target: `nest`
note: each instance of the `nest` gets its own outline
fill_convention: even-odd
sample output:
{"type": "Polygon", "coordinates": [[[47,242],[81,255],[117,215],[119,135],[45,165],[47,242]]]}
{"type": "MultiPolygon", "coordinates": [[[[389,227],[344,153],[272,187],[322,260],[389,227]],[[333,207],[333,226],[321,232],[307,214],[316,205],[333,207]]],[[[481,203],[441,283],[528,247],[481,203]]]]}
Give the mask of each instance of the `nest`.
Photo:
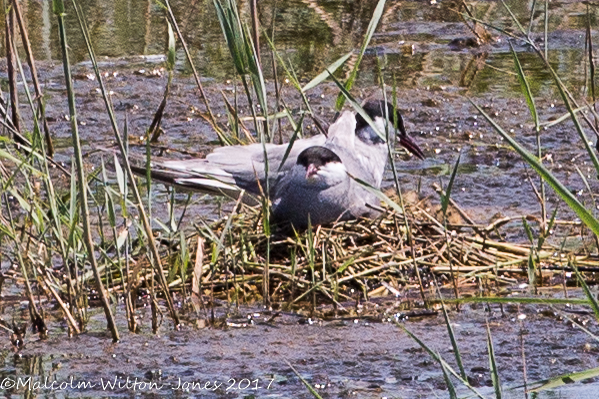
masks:
{"type": "MultiPolygon", "coordinates": [[[[574,262],[581,269],[594,270],[599,264],[597,257],[584,254],[565,254],[547,245],[539,249],[526,245],[511,244],[494,239],[499,228],[512,219],[505,218],[485,226],[475,225],[455,203],[450,208],[450,214],[443,217],[426,201],[410,201],[402,215],[386,207],[383,215],[375,220],[359,220],[340,222],[330,226],[321,226],[291,235],[265,234],[260,212],[235,212],[229,217],[198,229],[198,233],[188,239],[196,245],[194,274],[184,283],[191,284],[191,292],[225,298],[251,300],[263,299],[263,293],[268,292],[268,300],[290,304],[300,304],[310,300],[336,303],[361,297],[367,298],[392,294],[399,295],[406,289],[419,289],[424,300],[424,292],[433,280],[452,288],[456,297],[461,286],[471,283],[476,284],[483,280],[493,280],[495,288],[505,284],[517,284],[521,279],[541,281],[557,273],[549,271],[556,268],[560,277],[574,262]],[[456,219],[452,215],[462,215],[456,219]]],[[[181,287],[184,282],[180,278],[170,284],[172,288],[181,287]]]]}

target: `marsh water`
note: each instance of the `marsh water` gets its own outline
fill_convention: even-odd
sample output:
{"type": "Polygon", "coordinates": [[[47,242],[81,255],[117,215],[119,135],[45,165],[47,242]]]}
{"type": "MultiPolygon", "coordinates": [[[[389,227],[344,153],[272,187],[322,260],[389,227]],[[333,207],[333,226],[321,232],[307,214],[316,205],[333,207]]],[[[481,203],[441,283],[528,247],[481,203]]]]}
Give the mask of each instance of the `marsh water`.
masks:
{"type": "MultiPolygon", "coordinates": [[[[15,354],[8,339],[2,341],[3,368],[0,372],[3,381],[32,376],[34,381],[89,382],[95,386],[76,387],[6,390],[15,396],[60,397],[312,397],[292,370],[290,364],[324,397],[402,398],[447,396],[442,370],[419,346],[392,322],[403,298],[385,298],[370,304],[377,318],[311,319],[301,312],[282,314],[269,323],[272,313],[254,305],[231,310],[224,304],[219,310],[225,328],[204,328],[191,316],[179,332],[165,319],[158,338],[150,333],[147,309],[139,309],[141,334],[127,333],[123,306],[117,305],[122,341],[112,345],[99,309],[93,317],[85,334],[68,339],[60,314],[48,305],[50,340],[42,341],[28,334],[25,348],[15,354]],[[154,387],[135,385],[134,381],[156,382],[154,387]],[[116,388],[105,384],[116,379],[116,388]]],[[[389,2],[362,64],[354,93],[358,98],[381,97],[377,71],[380,67],[388,88],[397,85],[398,104],[410,133],[428,155],[425,161],[415,160],[400,152],[396,160],[402,190],[417,190],[432,202],[439,200],[431,184],[446,183],[459,153],[461,162],[452,197],[478,223],[485,225],[501,215],[515,218],[504,233],[507,240],[526,240],[520,221],[523,216],[539,217],[540,209],[533,187],[539,180],[487,124],[467,99],[480,105],[529,150],[535,151],[536,133],[516,76],[507,38],[492,30],[493,42],[474,46],[471,33],[449,1],[389,2]]],[[[522,352],[526,354],[528,382],[598,366],[596,341],[562,315],[574,315],[597,335],[597,324],[586,309],[557,309],[534,307],[469,306],[451,314],[467,369],[479,390],[492,397],[486,339],[486,322],[493,336],[505,388],[523,385],[522,352]]],[[[153,1],[80,1],[120,123],[127,118],[132,150],[142,156],[145,146],[134,139],[144,135],[162,98],[167,79],[164,67],[167,37],[164,11],[153,1]]],[[[269,32],[274,25],[274,42],[282,57],[291,63],[304,84],[345,53],[359,49],[376,1],[259,1],[260,23],[269,32]]],[[[200,74],[208,100],[220,123],[227,121],[223,95],[233,102],[236,88],[240,90],[212,1],[170,1],[200,74]]],[[[71,161],[70,125],[58,45],[57,24],[49,1],[24,1],[23,7],[46,95],[47,116],[57,150],[56,159],[68,166],[71,161]]],[[[198,114],[204,110],[182,49],[178,48],[176,73],[162,124],[164,131],[157,146],[164,157],[202,156],[217,145],[216,133],[198,114]]],[[[588,62],[585,57],[586,4],[572,1],[549,2],[548,53],[551,64],[575,96],[588,94],[588,62]]],[[[99,166],[98,146],[111,147],[112,132],[76,20],[67,3],[67,23],[81,133],[89,169],[99,166]]],[[[542,130],[541,139],[546,164],[584,202],[593,203],[581,174],[595,193],[599,186],[572,122],[566,121],[542,130]]],[[[515,40],[514,45],[531,85],[542,123],[567,114],[551,77],[530,49],[515,40]]],[[[409,329],[454,364],[442,315],[403,320],[409,329]]],[[[188,228],[199,218],[214,219],[229,206],[212,197],[195,194],[182,225],[188,228]]],[[[337,87],[328,81],[307,93],[312,107],[325,121],[333,120],[337,87]]],[[[483,1],[473,4],[474,15],[509,31],[516,29],[501,2],[483,1]]],[[[538,397],[591,398],[599,391],[599,383],[593,380],[540,393],[538,397]]],[[[28,320],[24,297],[1,301],[3,318],[28,320]]],[[[168,220],[168,192],[159,185],[154,189],[153,217],[168,220]]],[[[277,70],[284,100],[293,111],[300,111],[302,101],[294,88],[284,82],[284,71],[277,70]]],[[[532,1],[506,1],[523,25],[528,26],[532,1]]],[[[274,93],[273,72],[269,47],[262,42],[262,61],[269,92],[274,93]]],[[[532,35],[542,44],[543,4],[537,4],[532,35]]],[[[591,26],[597,26],[598,7],[589,6],[591,26]]],[[[562,204],[557,218],[575,219],[562,204]]],[[[550,212],[558,201],[551,190],[547,191],[550,212]]],[[[523,397],[522,389],[506,392],[506,397],[523,397]]],[[[564,231],[550,242],[560,243],[569,232],[564,231]]],[[[305,135],[315,133],[315,127],[306,122],[305,135]]],[[[3,60],[0,77],[4,84],[7,71],[3,60]]],[[[249,5],[241,1],[242,14],[247,16],[249,5]]],[[[384,185],[394,185],[390,171],[384,185]]],[[[11,267],[3,256],[2,270],[11,267]]],[[[249,116],[247,105],[240,101],[242,110],[249,116]]],[[[574,239],[570,245],[586,245],[574,239]]]]}

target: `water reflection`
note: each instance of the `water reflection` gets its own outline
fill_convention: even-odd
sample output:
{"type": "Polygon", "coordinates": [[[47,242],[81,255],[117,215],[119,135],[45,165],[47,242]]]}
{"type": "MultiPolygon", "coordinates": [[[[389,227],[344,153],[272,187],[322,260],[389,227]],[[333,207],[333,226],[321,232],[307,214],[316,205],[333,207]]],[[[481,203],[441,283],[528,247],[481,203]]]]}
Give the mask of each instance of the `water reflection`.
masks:
{"type": "MultiPolygon", "coordinates": [[[[386,79],[389,83],[395,78],[399,84],[468,86],[474,93],[483,93],[493,89],[498,77],[506,78],[497,68],[513,71],[507,43],[498,42],[481,49],[471,48],[453,51],[448,45],[453,39],[472,36],[457,12],[455,2],[441,2],[437,5],[419,1],[388,3],[372,43],[373,50],[367,54],[360,78],[363,85],[376,85],[375,56],[380,55],[386,79]],[[402,50],[406,46],[415,50],[408,52],[402,50]],[[486,63],[496,69],[482,68],[486,63]]],[[[375,1],[264,0],[259,3],[259,16],[262,26],[269,35],[273,35],[278,49],[283,57],[291,62],[300,77],[311,78],[340,56],[359,47],[376,5],[375,1]]],[[[135,55],[164,54],[167,34],[164,10],[152,0],[80,0],[98,57],[121,57],[135,55]]],[[[172,0],[171,5],[197,65],[203,76],[222,80],[231,78],[234,73],[215,13],[212,0],[172,0]]],[[[554,1],[550,5],[549,25],[552,63],[565,77],[580,80],[584,79],[584,33],[587,17],[585,4],[554,1]]],[[[52,13],[50,1],[23,0],[23,8],[35,57],[39,60],[60,60],[56,18],[52,13]]],[[[509,31],[516,29],[509,15],[501,3],[489,1],[471,4],[473,15],[509,31]]],[[[66,22],[73,63],[82,62],[88,57],[71,2],[67,2],[66,22]]],[[[526,48],[520,48],[523,66],[537,81],[537,91],[551,80],[526,48]]],[[[521,24],[528,26],[532,1],[507,1],[521,24]]],[[[541,31],[544,18],[543,4],[537,4],[533,19],[535,26],[533,32],[541,31]]],[[[179,70],[184,73],[189,72],[184,55],[179,51],[179,70]]],[[[266,76],[273,75],[268,55],[263,62],[266,76]]],[[[249,13],[248,1],[239,1],[241,11],[245,18],[249,13]]],[[[599,8],[590,7],[590,22],[596,23],[599,8]]],[[[267,44],[263,40],[262,47],[263,54],[270,54],[267,44]]]]}

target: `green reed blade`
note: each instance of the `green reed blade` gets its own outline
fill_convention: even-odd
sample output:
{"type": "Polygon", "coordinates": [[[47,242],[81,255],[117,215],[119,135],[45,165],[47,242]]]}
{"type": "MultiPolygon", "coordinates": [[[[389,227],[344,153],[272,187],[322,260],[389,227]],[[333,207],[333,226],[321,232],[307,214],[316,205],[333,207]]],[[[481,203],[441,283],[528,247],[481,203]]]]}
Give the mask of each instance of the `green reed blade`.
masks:
{"type": "Polygon", "coordinates": [[[525,148],[521,146],[507,133],[488,115],[475,103],[470,98],[469,100],[475,107],[501,136],[510,144],[515,151],[519,153],[524,160],[530,164],[533,168],[555,191],[593,232],[594,234],[599,235],[599,222],[578,200],[552,173],[543,166],[535,156],[528,152],[525,148]]]}

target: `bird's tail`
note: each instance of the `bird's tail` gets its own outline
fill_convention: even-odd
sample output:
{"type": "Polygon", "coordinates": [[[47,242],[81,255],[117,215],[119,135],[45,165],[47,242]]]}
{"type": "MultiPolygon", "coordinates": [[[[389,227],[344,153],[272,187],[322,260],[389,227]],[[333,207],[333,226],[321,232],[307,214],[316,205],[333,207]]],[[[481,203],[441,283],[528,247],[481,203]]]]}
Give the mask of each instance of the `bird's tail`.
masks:
{"type": "MultiPolygon", "coordinates": [[[[228,179],[220,179],[218,175],[223,173],[212,173],[209,171],[197,171],[182,170],[169,167],[169,162],[162,164],[153,164],[150,171],[150,177],[153,181],[157,181],[170,186],[175,186],[184,190],[200,192],[207,194],[223,196],[237,200],[243,191],[240,187],[223,180],[228,179]]],[[[132,166],[133,173],[140,176],[147,176],[147,171],[145,167],[132,166]]],[[[256,198],[246,193],[243,199],[244,203],[249,204],[260,203],[256,198]]]]}

